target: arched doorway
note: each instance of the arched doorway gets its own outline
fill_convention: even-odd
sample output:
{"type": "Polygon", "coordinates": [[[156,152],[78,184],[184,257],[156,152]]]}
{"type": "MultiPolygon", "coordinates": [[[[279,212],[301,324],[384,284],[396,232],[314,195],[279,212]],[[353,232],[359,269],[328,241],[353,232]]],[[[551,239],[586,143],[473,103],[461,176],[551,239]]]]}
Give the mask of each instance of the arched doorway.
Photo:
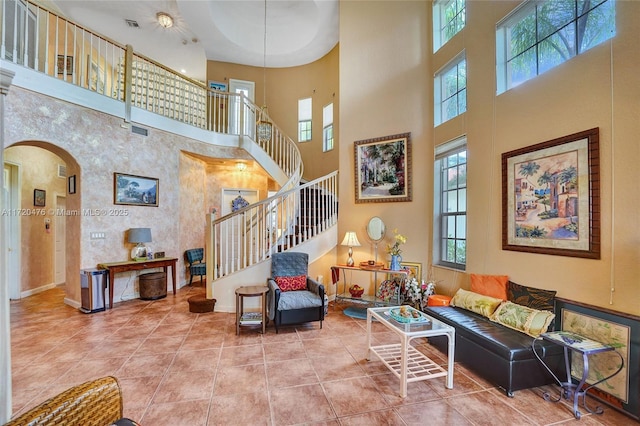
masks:
{"type": "MultiPolygon", "coordinates": [[[[4,171],[6,180],[4,189],[7,236],[5,243],[6,278],[11,299],[19,299],[66,283],[68,278],[79,273],[79,264],[76,265],[79,253],[80,220],[73,212],[80,206],[79,193],[74,188],[70,194],[69,177],[79,175],[79,166],[76,160],[65,150],[51,143],[39,141],[24,141],[12,145],[4,150],[4,171]]],[[[65,293],[70,294],[66,288],[65,293]]]]}

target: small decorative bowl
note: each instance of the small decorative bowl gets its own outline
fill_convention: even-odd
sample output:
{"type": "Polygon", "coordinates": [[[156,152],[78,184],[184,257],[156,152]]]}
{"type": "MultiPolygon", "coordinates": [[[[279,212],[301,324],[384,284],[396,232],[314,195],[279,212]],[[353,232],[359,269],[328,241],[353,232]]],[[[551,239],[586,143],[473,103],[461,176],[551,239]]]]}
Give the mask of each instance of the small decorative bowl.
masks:
{"type": "Polygon", "coordinates": [[[364,292],[364,288],[357,288],[351,287],[350,286],[349,291],[352,297],[357,298],[361,297],[364,292]]]}

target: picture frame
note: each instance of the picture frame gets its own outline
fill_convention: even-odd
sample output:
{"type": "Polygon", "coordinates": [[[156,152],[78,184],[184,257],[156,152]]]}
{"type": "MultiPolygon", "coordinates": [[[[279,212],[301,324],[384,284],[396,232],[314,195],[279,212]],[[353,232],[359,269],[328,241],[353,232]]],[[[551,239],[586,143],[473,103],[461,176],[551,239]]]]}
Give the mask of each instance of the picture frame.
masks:
{"type": "Polygon", "coordinates": [[[423,277],[422,276],[422,264],[418,262],[407,262],[401,261],[400,264],[403,269],[405,269],[409,270],[409,274],[406,278],[410,279],[414,276],[419,283],[423,277]]]}
{"type": "Polygon", "coordinates": [[[73,56],[57,55],[57,74],[60,75],[64,74],[69,75],[73,75],[73,64],[74,58],[73,56]]]}
{"type": "Polygon", "coordinates": [[[68,193],[71,194],[75,194],[76,192],[76,175],[73,175],[68,177],[68,193]]]}
{"type": "MultiPolygon", "coordinates": [[[[228,91],[228,87],[227,83],[210,80],[208,83],[209,89],[213,91],[223,92],[227,92],[228,91]]],[[[210,93],[211,96],[214,93],[210,93]]]]}
{"type": "Polygon", "coordinates": [[[579,132],[502,154],[502,249],[525,252],[596,259],[600,259],[600,191],[599,158],[599,127],[579,132]]]}
{"type": "Polygon", "coordinates": [[[38,189],[34,189],[34,197],[33,202],[34,206],[39,207],[44,207],[46,204],[46,191],[44,190],[38,189]]]}
{"type": "Polygon", "coordinates": [[[159,179],[156,178],[120,173],[115,172],[114,175],[114,204],[119,205],[131,205],[157,207],[159,199],[159,179]]]}
{"type": "Polygon", "coordinates": [[[404,202],[412,200],[411,168],[412,162],[410,132],[358,141],[354,141],[355,203],[384,202],[404,202]]]}

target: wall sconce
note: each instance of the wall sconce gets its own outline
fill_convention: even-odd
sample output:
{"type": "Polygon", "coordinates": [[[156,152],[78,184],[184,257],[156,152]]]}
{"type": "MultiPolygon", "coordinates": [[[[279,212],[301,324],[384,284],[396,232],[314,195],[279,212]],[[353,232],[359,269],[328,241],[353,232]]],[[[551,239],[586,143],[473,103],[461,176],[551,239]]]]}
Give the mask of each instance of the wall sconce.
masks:
{"type": "Polygon", "coordinates": [[[160,25],[161,26],[166,29],[172,27],[174,22],[172,17],[168,14],[164,12],[158,12],[156,16],[157,20],[160,25]]]}
{"type": "Polygon", "coordinates": [[[236,165],[237,170],[240,172],[242,172],[246,170],[247,168],[247,164],[243,162],[237,162],[236,165]]]}
{"type": "Polygon", "coordinates": [[[348,231],[350,232],[346,232],[345,236],[341,244],[343,246],[349,246],[347,266],[354,266],[354,261],[352,257],[353,252],[352,247],[356,246],[360,246],[356,233],[352,231],[348,231]]]}

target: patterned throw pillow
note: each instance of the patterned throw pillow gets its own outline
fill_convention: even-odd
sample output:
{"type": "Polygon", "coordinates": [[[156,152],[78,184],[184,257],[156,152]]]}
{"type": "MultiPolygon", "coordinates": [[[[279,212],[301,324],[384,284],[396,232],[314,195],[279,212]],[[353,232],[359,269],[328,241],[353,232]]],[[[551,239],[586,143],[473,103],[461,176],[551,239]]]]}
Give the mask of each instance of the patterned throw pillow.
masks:
{"type": "Polygon", "coordinates": [[[493,275],[471,274],[471,286],[470,290],[473,292],[492,297],[498,298],[502,300],[507,300],[507,289],[508,275],[493,275]]]}
{"type": "Polygon", "coordinates": [[[459,289],[450,302],[450,306],[456,306],[476,313],[489,318],[502,302],[501,299],[483,295],[461,289],[459,289]]]}
{"type": "Polygon", "coordinates": [[[508,284],[508,296],[507,300],[530,308],[554,312],[554,303],[556,291],[539,289],[525,286],[509,281],[508,284]]]}
{"type": "Polygon", "coordinates": [[[286,292],[286,291],[307,290],[307,277],[304,275],[300,275],[298,276],[293,276],[275,277],[276,282],[281,291],[286,292]]]}
{"type": "Polygon", "coordinates": [[[534,309],[511,302],[503,302],[496,310],[490,318],[493,321],[512,329],[523,332],[530,336],[537,337],[542,333],[546,332],[555,315],[551,312],[547,311],[542,311],[534,309]]]}

